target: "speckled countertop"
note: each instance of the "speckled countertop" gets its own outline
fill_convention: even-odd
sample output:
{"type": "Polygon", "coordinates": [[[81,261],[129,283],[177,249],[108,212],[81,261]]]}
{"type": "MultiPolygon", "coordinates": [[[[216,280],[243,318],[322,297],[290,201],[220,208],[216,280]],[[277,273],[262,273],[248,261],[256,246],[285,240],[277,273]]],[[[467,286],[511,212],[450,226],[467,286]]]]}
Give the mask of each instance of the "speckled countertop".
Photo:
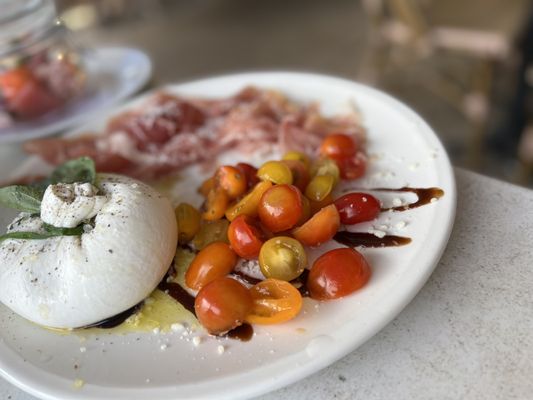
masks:
{"type": "MultiPolygon", "coordinates": [[[[396,400],[439,399],[533,399],[533,191],[510,185],[463,170],[457,169],[458,200],[455,226],[446,250],[438,266],[426,285],[400,315],[377,335],[354,352],[319,373],[288,387],[261,397],[262,400],[279,399],[386,399],[392,397],[396,400]]],[[[34,399],[0,378],[0,400],[29,400],[34,399]]]]}

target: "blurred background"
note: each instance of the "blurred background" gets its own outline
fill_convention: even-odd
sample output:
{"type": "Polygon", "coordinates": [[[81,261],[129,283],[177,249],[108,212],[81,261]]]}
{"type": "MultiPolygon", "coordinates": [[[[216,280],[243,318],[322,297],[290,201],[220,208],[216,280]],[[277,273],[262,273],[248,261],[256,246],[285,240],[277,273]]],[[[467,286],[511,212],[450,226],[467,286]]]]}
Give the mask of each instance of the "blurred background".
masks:
{"type": "Polygon", "coordinates": [[[358,80],[385,90],[410,105],[434,127],[450,153],[454,164],[527,186],[533,186],[533,110],[530,92],[533,86],[533,2],[529,0],[280,0],[259,1],[239,0],[99,0],[95,1],[59,0],[57,4],[62,18],[80,43],[88,46],[123,45],[141,48],[150,55],[154,63],[153,86],[215,74],[256,69],[288,69],[317,71],[358,80]]]}

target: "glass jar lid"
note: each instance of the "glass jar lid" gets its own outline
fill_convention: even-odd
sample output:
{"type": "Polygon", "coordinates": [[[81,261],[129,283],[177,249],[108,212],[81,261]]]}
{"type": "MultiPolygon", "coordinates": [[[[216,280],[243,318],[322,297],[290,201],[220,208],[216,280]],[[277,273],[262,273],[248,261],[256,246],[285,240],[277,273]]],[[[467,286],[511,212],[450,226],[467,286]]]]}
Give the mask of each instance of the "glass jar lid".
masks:
{"type": "Polygon", "coordinates": [[[56,8],[53,0],[0,0],[0,9],[2,12],[0,15],[0,56],[11,53],[29,45],[40,39],[44,35],[53,30],[57,20],[56,8]]]}

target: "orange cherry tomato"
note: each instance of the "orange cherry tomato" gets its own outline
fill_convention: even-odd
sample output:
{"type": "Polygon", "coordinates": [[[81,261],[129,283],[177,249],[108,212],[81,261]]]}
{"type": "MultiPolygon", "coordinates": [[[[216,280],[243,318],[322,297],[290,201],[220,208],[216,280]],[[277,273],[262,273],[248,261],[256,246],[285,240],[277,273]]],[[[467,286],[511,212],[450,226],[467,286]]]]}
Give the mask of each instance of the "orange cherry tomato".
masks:
{"type": "Polygon", "coordinates": [[[373,196],[369,194],[356,192],[354,193],[349,193],[342,196],[335,200],[335,205],[340,214],[341,222],[348,225],[373,220],[379,215],[381,207],[380,202],[373,196]]]}
{"type": "Polygon", "coordinates": [[[348,158],[354,156],[358,150],[358,147],[356,143],[353,138],[345,134],[339,133],[335,133],[327,135],[323,141],[320,148],[320,155],[328,157],[335,159],[344,158],[348,158]]]}
{"type": "Polygon", "coordinates": [[[333,238],[340,226],[340,218],[336,206],[332,204],[323,208],[319,211],[304,224],[299,227],[294,229],[292,233],[293,237],[305,245],[310,246],[317,246],[333,238]]]}
{"type": "Polygon", "coordinates": [[[236,203],[228,208],[225,214],[227,219],[231,221],[241,214],[246,215],[253,217],[257,216],[258,212],[258,207],[262,196],[267,190],[273,186],[272,182],[266,180],[258,183],[249,193],[236,203]]]}
{"type": "Polygon", "coordinates": [[[300,312],[303,303],[301,294],[293,285],[285,281],[274,279],[267,279],[250,288],[253,303],[252,308],[246,319],[247,322],[253,324],[276,324],[285,322],[291,320],[300,312]]]}
{"type": "Polygon", "coordinates": [[[209,333],[216,335],[222,334],[242,324],[252,308],[252,297],[248,289],[243,285],[234,279],[227,277],[222,277],[211,282],[202,288],[195,299],[195,312],[201,324],[207,329],[209,333]]]}
{"type": "Polygon", "coordinates": [[[197,191],[205,197],[207,197],[210,191],[215,188],[216,185],[216,181],[214,175],[213,177],[207,178],[201,185],[198,189],[199,190],[197,191]]]}
{"type": "Polygon", "coordinates": [[[205,210],[202,215],[203,220],[212,221],[220,219],[224,216],[229,203],[229,199],[226,191],[219,187],[215,187],[209,191],[205,204],[205,210]]]}
{"type": "Polygon", "coordinates": [[[246,179],[247,185],[247,189],[251,189],[252,188],[260,181],[258,177],[257,176],[257,168],[247,163],[238,163],[236,166],[244,175],[246,179]]]}
{"type": "Polygon", "coordinates": [[[295,186],[303,192],[306,188],[310,180],[310,176],[309,171],[303,161],[297,160],[282,160],[282,162],[288,166],[292,173],[293,179],[293,185],[295,186]]]}
{"type": "Polygon", "coordinates": [[[370,278],[371,274],[370,266],[362,254],[351,248],[339,248],[327,252],[318,258],[314,263],[310,271],[307,282],[307,286],[312,298],[318,300],[327,300],[340,298],[350,294],[364,286],[370,278]]]}
{"type": "Polygon", "coordinates": [[[188,287],[195,290],[199,290],[208,283],[218,278],[223,277],[230,273],[237,263],[237,256],[227,243],[221,242],[213,242],[201,250],[196,256],[191,263],[185,274],[185,282],[188,287]]]}
{"type": "Polygon", "coordinates": [[[228,236],[232,249],[241,257],[247,259],[253,259],[258,257],[263,242],[262,238],[263,236],[260,230],[255,226],[251,217],[244,215],[238,215],[231,223],[228,229],[228,236]]]}
{"type": "Polygon", "coordinates": [[[241,171],[241,170],[235,167],[226,165],[218,168],[215,177],[216,177],[216,181],[221,188],[225,190],[229,198],[234,199],[241,196],[246,192],[247,188],[247,184],[245,175],[241,171]]]}
{"type": "Polygon", "coordinates": [[[303,209],[301,192],[295,186],[283,184],[284,185],[276,185],[267,190],[261,198],[258,208],[258,215],[263,225],[272,232],[279,232],[290,229],[298,223],[302,215],[303,209]]]}
{"type": "Polygon", "coordinates": [[[355,156],[350,158],[338,159],[335,160],[340,170],[341,178],[348,180],[353,180],[361,178],[365,174],[366,170],[366,161],[364,156],[360,155],[355,156]]]}

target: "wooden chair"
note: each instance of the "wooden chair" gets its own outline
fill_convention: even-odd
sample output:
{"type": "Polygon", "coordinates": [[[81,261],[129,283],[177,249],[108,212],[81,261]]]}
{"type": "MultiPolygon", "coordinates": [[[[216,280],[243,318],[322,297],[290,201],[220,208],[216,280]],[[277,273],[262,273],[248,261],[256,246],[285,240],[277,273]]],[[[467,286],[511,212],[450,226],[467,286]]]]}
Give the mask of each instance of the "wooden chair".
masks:
{"type": "Polygon", "coordinates": [[[380,80],[391,66],[404,73],[408,70],[416,70],[417,80],[432,92],[459,110],[469,121],[471,132],[467,145],[467,162],[474,167],[481,162],[483,141],[491,104],[490,97],[496,66],[516,60],[515,42],[526,22],[532,4],[530,0],[434,0],[430,1],[416,0],[363,0],[363,5],[371,22],[369,44],[360,72],[360,79],[374,83],[380,80]],[[469,77],[467,84],[450,78],[451,71],[439,71],[433,66],[420,69],[420,65],[437,57],[456,56],[468,60],[469,77]]]}

